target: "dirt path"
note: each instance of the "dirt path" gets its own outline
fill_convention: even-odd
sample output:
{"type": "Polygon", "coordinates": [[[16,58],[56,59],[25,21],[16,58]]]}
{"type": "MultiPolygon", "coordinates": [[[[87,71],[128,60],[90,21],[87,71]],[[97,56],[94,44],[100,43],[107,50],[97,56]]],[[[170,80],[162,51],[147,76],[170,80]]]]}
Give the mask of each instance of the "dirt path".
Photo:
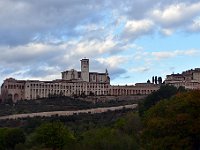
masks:
{"type": "Polygon", "coordinates": [[[11,119],[30,118],[37,117],[48,117],[56,115],[61,116],[68,116],[76,114],[85,113],[89,113],[93,114],[97,113],[101,113],[109,111],[121,110],[125,108],[126,109],[135,109],[137,106],[137,104],[133,104],[131,105],[125,105],[123,106],[109,107],[95,108],[82,110],[70,111],[60,111],[44,112],[33,113],[23,114],[18,114],[14,115],[2,116],[1,115],[0,120],[11,119]]]}

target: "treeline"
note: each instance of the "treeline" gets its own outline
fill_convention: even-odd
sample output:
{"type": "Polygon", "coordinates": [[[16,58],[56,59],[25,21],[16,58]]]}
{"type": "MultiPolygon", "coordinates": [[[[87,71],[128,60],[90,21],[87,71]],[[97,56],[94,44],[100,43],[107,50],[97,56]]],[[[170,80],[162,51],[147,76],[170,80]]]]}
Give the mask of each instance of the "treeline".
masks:
{"type": "Polygon", "coordinates": [[[142,128],[141,133],[140,140],[141,140],[140,144],[143,149],[162,150],[176,149],[195,150],[200,150],[200,90],[186,91],[182,86],[178,89],[172,86],[166,85],[161,87],[158,91],[150,95],[140,104],[139,109],[139,113],[142,120],[143,130],[142,128]]]}
{"type": "Polygon", "coordinates": [[[138,110],[134,112],[132,111],[123,110],[119,112],[110,112],[101,114],[89,115],[83,114],[79,116],[67,117],[42,118],[29,119],[30,123],[25,125],[26,120],[21,120],[15,123],[20,123],[19,128],[1,128],[0,133],[0,149],[29,150],[61,150],[61,149],[65,150],[69,149],[76,150],[130,150],[134,149],[165,150],[175,149],[196,150],[200,150],[200,91],[187,91],[183,88],[176,89],[176,88],[172,86],[164,85],[157,91],[148,96],[144,101],[140,103],[138,110]],[[30,121],[33,121],[31,126],[30,121]],[[21,137],[16,139],[15,137],[21,137]]]}
{"type": "MultiPolygon", "coordinates": [[[[30,118],[27,120],[7,120],[0,122],[0,124],[5,126],[9,126],[11,130],[15,129],[21,131],[8,139],[11,142],[13,142],[12,147],[5,143],[4,136],[0,136],[0,150],[12,149],[19,150],[31,150],[62,149],[82,150],[92,149],[124,149],[125,146],[127,149],[138,148],[136,137],[136,132],[140,129],[140,124],[138,116],[130,110],[120,110],[122,111],[108,112],[101,114],[84,114],[67,117],[61,117],[55,116],[51,118],[30,118]],[[12,138],[20,137],[21,136],[25,137],[25,139],[20,141],[13,141],[12,138]],[[14,128],[14,126],[18,126],[18,128],[14,128]],[[133,129],[132,124],[135,124],[133,129]]],[[[2,126],[1,131],[6,132],[8,128],[3,128],[2,126]]]]}
{"type": "MultiPolygon", "coordinates": [[[[136,133],[138,129],[136,128],[134,129],[128,125],[128,121],[130,124],[139,120],[134,120],[134,114],[129,114],[130,119],[120,119],[110,126],[106,126],[96,127],[89,129],[76,135],[73,131],[68,129],[63,123],[59,122],[53,122],[43,123],[38,127],[31,133],[25,136],[25,132],[21,129],[17,128],[11,129],[13,133],[11,134],[7,134],[7,128],[0,129],[6,134],[1,134],[0,139],[1,144],[0,149],[4,150],[8,149],[23,150],[27,149],[30,150],[39,150],[50,149],[55,150],[59,149],[88,150],[92,150],[97,149],[95,150],[110,149],[121,149],[119,150],[128,149],[138,149],[139,147],[136,133]],[[15,129],[19,132],[14,132],[15,129]],[[17,137],[22,137],[21,140],[17,137]],[[7,144],[11,142],[13,144],[7,144]]],[[[136,125],[134,126],[139,128],[141,127],[136,125]]]]}

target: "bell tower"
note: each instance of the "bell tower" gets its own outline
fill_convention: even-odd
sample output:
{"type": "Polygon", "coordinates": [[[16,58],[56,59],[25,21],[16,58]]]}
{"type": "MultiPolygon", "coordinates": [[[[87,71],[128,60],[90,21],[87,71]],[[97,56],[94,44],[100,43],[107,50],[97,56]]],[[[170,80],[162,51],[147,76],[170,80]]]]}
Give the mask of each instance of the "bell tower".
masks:
{"type": "Polygon", "coordinates": [[[85,59],[80,60],[81,62],[81,76],[83,81],[89,82],[89,59],[83,58],[85,59]]]}

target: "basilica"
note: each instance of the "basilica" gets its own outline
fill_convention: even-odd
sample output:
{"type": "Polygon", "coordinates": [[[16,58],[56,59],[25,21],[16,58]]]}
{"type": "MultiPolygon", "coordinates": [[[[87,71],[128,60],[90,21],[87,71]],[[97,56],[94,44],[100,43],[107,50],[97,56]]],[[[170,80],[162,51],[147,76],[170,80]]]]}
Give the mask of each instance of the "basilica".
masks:
{"type": "Polygon", "coordinates": [[[89,95],[94,96],[118,96],[139,95],[137,94],[143,95],[147,95],[159,89],[159,85],[154,84],[150,83],[138,83],[134,85],[110,85],[110,79],[107,68],[104,73],[94,72],[90,72],[89,67],[89,59],[85,58],[81,60],[81,70],[79,71],[73,69],[61,72],[63,78],[50,81],[28,80],[19,80],[12,78],[5,79],[1,87],[1,92],[2,100],[4,101],[7,99],[12,99],[13,102],[17,102],[19,100],[28,100],[41,98],[45,98],[49,97],[53,95],[72,96],[78,96],[82,95],[87,96],[89,95]]]}

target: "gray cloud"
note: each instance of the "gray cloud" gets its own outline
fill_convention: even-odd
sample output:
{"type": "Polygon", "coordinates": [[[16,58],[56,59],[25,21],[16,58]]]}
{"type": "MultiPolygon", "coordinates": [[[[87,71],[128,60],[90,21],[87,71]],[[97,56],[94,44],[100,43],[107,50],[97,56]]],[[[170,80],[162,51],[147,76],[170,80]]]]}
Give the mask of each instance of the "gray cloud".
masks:
{"type": "Polygon", "coordinates": [[[128,21],[125,26],[121,36],[122,36],[121,38],[129,41],[133,41],[141,36],[150,34],[151,33],[152,33],[155,27],[153,22],[149,20],[138,20],[136,21],[128,21]]]}
{"type": "Polygon", "coordinates": [[[32,77],[37,77],[35,78],[40,77],[38,78],[42,77],[45,77],[49,75],[56,74],[60,74],[60,68],[55,66],[52,67],[48,66],[42,65],[38,67],[38,65],[36,65],[34,70],[31,68],[30,68],[25,72],[24,72],[23,76],[28,77],[28,76],[34,78],[32,77]]]}
{"type": "Polygon", "coordinates": [[[143,72],[141,73],[148,72],[150,69],[150,67],[144,66],[143,67],[139,67],[131,69],[130,71],[133,72],[143,72]]]}
{"type": "MultiPolygon", "coordinates": [[[[94,59],[105,54],[107,52],[109,55],[109,43],[105,48],[101,49],[104,43],[93,43],[93,46],[86,46],[89,44],[87,40],[77,43],[78,42],[73,43],[73,41],[59,44],[54,44],[32,43],[23,46],[9,47],[0,47],[0,51],[3,55],[0,55],[0,68],[9,68],[4,70],[1,72],[8,76],[19,77],[28,78],[26,77],[35,78],[47,78],[48,75],[60,75],[61,71],[70,69],[74,68],[75,69],[80,70],[80,62],[79,60],[86,56],[87,58],[91,58],[91,71],[105,72],[106,67],[110,71],[113,77],[116,77],[125,72],[125,70],[116,66],[109,66],[105,63],[100,63],[94,59]],[[96,49],[93,49],[95,45],[96,45],[96,49]]],[[[112,43],[112,39],[110,42],[112,43]]]]}
{"type": "MultiPolygon", "coordinates": [[[[103,72],[107,67],[113,79],[126,73],[126,70],[119,66],[119,59],[127,62],[126,58],[121,57],[118,59],[117,55],[131,49],[134,55],[135,48],[131,46],[135,40],[142,36],[152,34],[158,30],[166,35],[170,36],[174,31],[179,30],[193,32],[199,32],[200,28],[198,19],[199,13],[199,0],[160,0],[103,0],[99,1],[89,0],[83,2],[82,0],[44,0],[40,1],[30,0],[0,0],[0,66],[2,79],[6,76],[27,77],[42,77],[46,78],[48,74],[55,75],[60,74],[60,71],[73,68],[80,69],[80,64],[79,60],[84,57],[93,58],[91,65],[91,70],[103,72]],[[163,14],[172,10],[176,10],[174,14],[181,14],[176,17],[172,15],[168,15],[170,19],[166,21],[167,16],[163,14]],[[98,60],[102,58],[109,58],[99,62],[98,60]],[[175,9],[175,6],[180,6],[180,9],[175,9]]],[[[168,53],[156,53],[150,54],[158,59],[173,57],[168,53]]],[[[143,59],[145,55],[136,55],[135,60],[143,59]]],[[[149,71],[145,68],[137,68],[141,71],[149,71]]]]}
{"type": "MultiPolygon", "coordinates": [[[[70,39],[74,37],[84,36],[85,38],[94,39],[105,36],[108,30],[105,30],[114,22],[120,17],[124,17],[128,20],[142,20],[146,18],[152,17],[152,21],[155,21],[165,27],[174,27],[178,25],[181,25],[194,17],[199,14],[198,4],[198,0],[186,0],[178,1],[171,0],[167,1],[151,0],[126,0],[122,1],[116,0],[110,0],[106,1],[102,0],[97,2],[92,0],[83,1],[79,0],[46,0],[40,1],[28,0],[2,0],[0,3],[0,24],[1,22],[0,31],[0,44],[9,45],[13,45],[26,44],[35,40],[38,41],[48,41],[56,39],[61,41],[66,39],[70,39]],[[176,11],[182,15],[177,19],[172,20],[177,15],[172,15],[170,21],[165,22],[166,18],[163,13],[167,12],[174,6],[183,6],[180,11],[176,11]],[[93,24],[102,26],[102,23],[110,23],[109,25],[105,25],[105,29],[97,27],[96,29],[84,31],[76,30],[78,28],[93,24]],[[186,8],[182,5],[185,4],[186,8]]],[[[140,33],[134,35],[136,39],[140,34],[140,33]]]]}
{"type": "Polygon", "coordinates": [[[200,4],[199,2],[191,4],[180,2],[182,3],[177,3],[169,5],[162,9],[163,8],[159,8],[152,11],[152,16],[155,21],[166,28],[173,28],[182,27],[192,22],[192,21],[196,16],[200,15],[200,4]]]}
{"type": "Polygon", "coordinates": [[[196,0],[166,0],[168,1],[164,0],[125,0],[123,1],[119,0],[115,1],[117,0],[113,1],[108,1],[110,2],[112,6],[111,7],[119,14],[127,17],[128,19],[133,20],[141,20],[141,18],[145,18],[149,16],[149,15],[154,9],[158,9],[158,8],[162,10],[170,5],[182,3],[185,3],[189,5],[200,1],[196,0]]]}
{"type": "Polygon", "coordinates": [[[47,36],[49,35],[57,37],[63,36],[69,37],[76,33],[74,30],[75,27],[82,23],[93,22],[98,23],[103,17],[101,13],[99,13],[100,9],[104,5],[103,1],[98,3],[98,6],[93,0],[84,1],[84,3],[79,0],[57,0],[59,1],[50,0],[36,1],[32,0],[28,1],[24,0],[17,1],[11,0],[4,0],[0,2],[0,21],[1,25],[0,30],[1,35],[0,44],[13,45],[18,44],[22,44],[30,42],[35,36],[45,35],[47,36]]]}
{"type": "Polygon", "coordinates": [[[156,58],[155,59],[159,60],[164,59],[166,59],[178,56],[185,56],[183,55],[188,56],[193,56],[198,55],[200,54],[199,50],[194,49],[191,49],[187,50],[180,50],[170,51],[154,52],[151,53],[152,56],[156,58]]]}

